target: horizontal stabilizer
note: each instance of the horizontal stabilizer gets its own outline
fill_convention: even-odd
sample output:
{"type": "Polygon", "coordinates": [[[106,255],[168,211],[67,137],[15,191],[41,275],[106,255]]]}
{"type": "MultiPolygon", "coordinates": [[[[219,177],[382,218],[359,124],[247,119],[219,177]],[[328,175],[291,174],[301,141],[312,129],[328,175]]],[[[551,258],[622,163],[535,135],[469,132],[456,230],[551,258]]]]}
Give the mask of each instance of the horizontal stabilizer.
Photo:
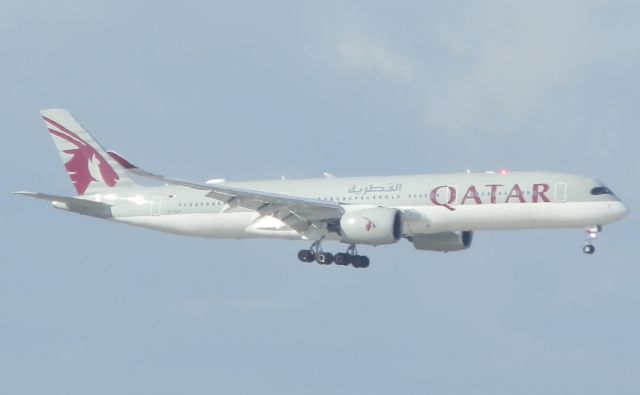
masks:
{"type": "Polygon", "coordinates": [[[78,213],[102,218],[111,217],[111,205],[104,203],[84,199],[33,192],[22,191],[14,192],[14,194],[25,196],[41,200],[50,201],[54,207],[78,213]]]}

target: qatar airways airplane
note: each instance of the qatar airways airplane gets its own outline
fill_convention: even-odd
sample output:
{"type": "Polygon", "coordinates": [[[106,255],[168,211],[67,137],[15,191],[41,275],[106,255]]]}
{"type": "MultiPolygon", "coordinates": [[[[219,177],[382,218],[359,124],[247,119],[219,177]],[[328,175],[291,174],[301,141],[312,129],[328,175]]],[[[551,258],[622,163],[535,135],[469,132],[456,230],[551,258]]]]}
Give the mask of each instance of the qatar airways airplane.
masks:
{"type": "Polygon", "coordinates": [[[586,254],[594,253],[593,241],[604,225],[620,220],[627,215],[627,207],[604,184],[591,178],[570,174],[546,172],[499,172],[370,177],[335,177],[326,173],[324,178],[241,182],[214,180],[203,183],[181,181],[150,173],[135,166],[114,152],[106,151],[66,110],[41,110],[42,117],[77,192],[77,196],[69,197],[30,192],[15,192],[22,195],[50,201],[55,208],[121,223],[183,235],[226,239],[263,238],[309,240],[312,244],[298,253],[299,261],[341,265],[362,268],[369,266],[369,258],[357,253],[356,245],[388,245],[406,238],[418,250],[453,252],[469,248],[474,231],[546,228],[583,228],[587,235],[583,249],[586,254]],[[323,250],[322,243],[328,239],[348,244],[344,252],[333,254],[323,250]],[[140,186],[130,175],[162,181],[164,186],[140,186]]]}

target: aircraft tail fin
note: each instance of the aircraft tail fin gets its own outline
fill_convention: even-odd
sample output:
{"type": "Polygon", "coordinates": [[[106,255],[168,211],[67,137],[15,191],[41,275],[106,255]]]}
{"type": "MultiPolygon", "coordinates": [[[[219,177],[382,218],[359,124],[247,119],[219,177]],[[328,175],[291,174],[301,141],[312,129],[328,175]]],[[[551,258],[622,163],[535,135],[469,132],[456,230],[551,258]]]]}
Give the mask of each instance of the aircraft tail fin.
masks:
{"type": "Polygon", "coordinates": [[[112,158],[104,149],[73,117],[68,111],[59,109],[50,109],[39,111],[54,142],[71,180],[78,194],[105,192],[113,188],[136,186],[135,182],[128,175],[122,165],[112,158]]]}

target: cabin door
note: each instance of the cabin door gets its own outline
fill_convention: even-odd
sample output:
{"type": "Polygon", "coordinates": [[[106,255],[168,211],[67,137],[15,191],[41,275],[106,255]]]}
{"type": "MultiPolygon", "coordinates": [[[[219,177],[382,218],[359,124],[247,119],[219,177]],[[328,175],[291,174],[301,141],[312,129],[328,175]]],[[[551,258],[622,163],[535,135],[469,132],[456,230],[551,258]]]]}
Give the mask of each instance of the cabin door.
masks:
{"type": "Polygon", "coordinates": [[[156,196],[152,198],[151,211],[151,215],[155,216],[159,216],[161,213],[162,197],[158,196],[156,196]]]}
{"type": "Polygon", "coordinates": [[[567,184],[563,182],[559,182],[555,184],[555,201],[558,202],[566,202],[567,186],[567,184]]]}

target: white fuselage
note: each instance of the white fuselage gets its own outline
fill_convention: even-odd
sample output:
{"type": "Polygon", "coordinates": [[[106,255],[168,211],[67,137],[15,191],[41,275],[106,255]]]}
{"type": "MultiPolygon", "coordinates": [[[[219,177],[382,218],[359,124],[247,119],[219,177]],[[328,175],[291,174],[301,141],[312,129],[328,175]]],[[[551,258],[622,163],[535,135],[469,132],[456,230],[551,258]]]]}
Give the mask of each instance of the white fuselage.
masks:
{"type": "MultiPolygon", "coordinates": [[[[577,228],[612,223],[624,217],[626,209],[620,201],[601,202],[548,203],[542,207],[528,207],[524,204],[459,207],[453,212],[437,207],[413,206],[388,206],[404,210],[413,210],[417,215],[415,220],[406,220],[403,229],[403,235],[426,234],[453,231],[508,230],[546,228],[577,228]]],[[[270,220],[261,219],[259,213],[240,210],[236,212],[205,212],[170,215],[145,215],[117,218],[115,221],[177,234],[210,238],[230,239],[265,238],[301,239],[300,234],[270,220]]],[[[351,209],[365,209],[373,206],[355,205],[351,209]]]]}
{"type": "MultiPolygon", "coordinates": [[[[515,173],[507,175],[482,173],[439,175],[266,181],[224,184],[260,191],[339,202],[346,212],[376,207],[397,208],[403,212],[402,232],[404,236],[454,231],[498,230],[544,228],[575,228],[609,224],[623,218],[627,212],[625,205],[612,194],[594,195],[590,193],[593,188],[602,184],[593,179],[559,173],[515,173]]],[[[113,221],[179,234],[211,238],[268,238],[301,239],[302,235],[275,218],[261,215],[255,211],[239,207],[234,208],[201,192],[178,186],[120,189],[117,194],[95,195],[90,199],[113,204],[113,221]]],[[[326,238],[340,240],[340,235],[329,233],[326,238]]]]}

